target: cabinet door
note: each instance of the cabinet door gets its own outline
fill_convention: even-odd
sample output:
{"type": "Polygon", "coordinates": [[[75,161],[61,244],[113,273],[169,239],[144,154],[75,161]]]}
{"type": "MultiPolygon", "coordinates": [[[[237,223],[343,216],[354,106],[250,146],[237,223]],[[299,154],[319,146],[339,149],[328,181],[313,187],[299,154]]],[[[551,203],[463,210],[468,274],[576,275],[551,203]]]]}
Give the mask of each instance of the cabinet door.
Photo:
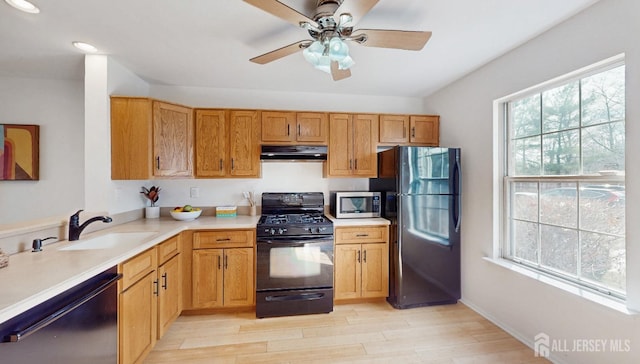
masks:
{"type": "Polygon", "coordinates": [[[259,120],[257,111],[248,111],[239,110],[230,112],[230,125],[229,130],[230,152],[230,164],[229,175],[233,177],[260,177],[260,146],[259,142],[260,138],[259,120]]]}
{"type": "Polygon", "coordinates": [[[400,144],[409,142],[409,116],[405,115],[381,115],[379,122],[379,141],[382,143],[398,143],[400,144]]]}
{"type": "Polygon", "coordinates": [[[296,135],[295,129],[296,121],[296,116],[295,112],[263,111],[261,113],[261,140],[266,143],[273,142],[291,142],[295,141],[296,135]]]}
{"type": "Polygon", "coordinates": [[[223,304],[223,273],[222,269],[223,249],[206,249],[204,250],[194,250],[192,256],[192,304],[193,308],[204,308],[221,307],[223,304]]]}
{"type": "Polygon", "coordinates": [[[328,137],[328,118],[326,113],[299,112],[296,115],[296,130],[295,132],[297,141],[312,144],[317,144],[326,145],[328,137]]]}
{"type": "Polygon", "coordinates": [[[195,138],[196,158],[196,162],[195,177],[223,177],[226,173],[225,169],[228,163],[228,124],[225,110],[196,110],[196,117],[195,138]]]}
{"type": "Polygon", "coordinates": [[[328,170],[327,172],[329,176],[350,176],[353,164],[352,153],[352,130],[351,126],[352,116],[348,114],[329,114],[329,131],[328,164],[328,170]]]}
{"type": "Polygon", "coordinates": [[[377,177],[377,154],[378,126],[378,115],[355,115],[353,118],[353,158],[354,162],[353,169],[353,175],[361,177],[377,177]]]}
{"type": "Polygon", "coordinates": [[[151,100],[145,98],[111,97],[111,179],[116,180],[143,180],[148,179],[152,176],[153,158],[151,140],[152,142],[152,107],[151,100]]]}
{"type": "Polygon", "coordinates": [[[152,272],[120,294],[119,321],[119,352],[121,364],[141,363],[147,354],[154,346],[156,340],[157,296],[156,298],[157,288],[156,271],[152,272]]]}
{"type": "Polygon", "coordinates": [[[382,243],[378,244],[362,244],[362,282],[361,295],[363,298],[376,297],[387,297],[389,292],[388,283],[389,261],[387,244],[382,243]]]}
{"type": "Polygon", "coordinates": [[[411,143],[415,143],[433,146],[439,146],[439,116],[427,116],[411,116],[410,119],[411,128],[410,139],[411,143]]]}
{"type": "Polygon", "coordinates": [[[243,306],[251,306],[254,302],[255,289],[254,286],[254,257],[253,248],[235,248],[231,249],[225,249],[224,256],[224,307],[243,306]]]}
{"type": "Polygon", "coordinates": [[[361,294],[361,244],[342,244],[340,245],[335,245],[334,280],[334,300],[359,298],[361,294]]]}
{"type": "Polygon", "coordinates": [[[155,165],[154,172],[154,176],[179,176],[183,177],[192,175],[193,137],[193,124],[192,109],[186,107],[155,101],[153,103],[153,139],[154,161],[155,165]]]}
{"type": "Polygon", "coordinates": [[[181,283],[182,279],[181,274],[180,256],[176,255],[164,264],[158,268],[159,289],[158,302],[158,340],[162,337],[176,318],[180,315],[182,298],[181,291],[181,283]]]}

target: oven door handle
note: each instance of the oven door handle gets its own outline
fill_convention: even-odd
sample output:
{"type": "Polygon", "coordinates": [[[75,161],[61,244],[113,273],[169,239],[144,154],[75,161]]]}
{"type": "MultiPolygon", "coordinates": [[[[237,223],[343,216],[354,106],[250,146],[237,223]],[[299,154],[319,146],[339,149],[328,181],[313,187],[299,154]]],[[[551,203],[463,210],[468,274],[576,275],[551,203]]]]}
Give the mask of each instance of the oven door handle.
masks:
{"type": "Polygon", "coordinates": [[[300,293],[302,294],[290,295],[274,295],[266,297],[265,300],[271,302],[294,301],[298,301],[302,300],[306,301],[322,299],[325,295],[325,293],[300,293]]]}
{"type": "Polygon", "coordinates": [[[285,239],[258,240],[257,243],[258,245],[262,244],[279,245],[290,247],[298,247],[305,246],[305,244],[314,243],[312,244],[321,243],[333,243],[333,237],[329,238],[308,238],[310,239],[302,238],[304,239],[292,237],[291,238],[285,239]]]}

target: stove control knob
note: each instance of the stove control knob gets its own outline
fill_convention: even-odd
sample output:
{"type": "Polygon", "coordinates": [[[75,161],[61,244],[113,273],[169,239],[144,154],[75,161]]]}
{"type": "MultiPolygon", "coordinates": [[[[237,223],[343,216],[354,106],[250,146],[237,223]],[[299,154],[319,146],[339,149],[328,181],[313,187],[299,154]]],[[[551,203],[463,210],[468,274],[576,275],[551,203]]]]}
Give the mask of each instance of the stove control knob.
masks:
{"type": "Polygon", "coordinates": [[[269,230],[270,235],[274,235],[275,233],[275,228],[274,230],[273,228],[269,230]]]}
{"type": "Polygon", "coordinates": [[[282,235],[285,231],[286,233],[286,229],[281,228],[279,229],[278,230],[278,234],[282,235]]]}

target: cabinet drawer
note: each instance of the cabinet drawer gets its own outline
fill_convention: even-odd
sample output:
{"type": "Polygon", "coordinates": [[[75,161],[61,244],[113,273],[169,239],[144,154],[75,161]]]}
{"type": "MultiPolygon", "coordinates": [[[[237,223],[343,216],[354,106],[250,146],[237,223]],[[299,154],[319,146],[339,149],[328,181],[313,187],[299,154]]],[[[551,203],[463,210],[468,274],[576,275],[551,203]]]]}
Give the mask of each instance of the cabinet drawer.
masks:
{"type": "Polygon", "coordinates": [[[125,290],[138,281],[156,269],[157,263],[156,259],[157,255],[156,248],[154,247],[128,260],[120,265],[120,271],[123,275],[121,288],[122,287],[121,291],[125,290]]]}
{"type": "Polygon", "coordinates": [[[253,247],[255,240],[255,230],[222,230],[220,231],[205,231],[195,232],[193,235],[193,248],[196,249],[215,248],[236,247],[253,247]]]}
{"type": "Polygon", "coordinates": [[[359,226],[357,227],[340,227],[335,229],[335,237],[336,244],[357,243],[384,242],[388,241],[388,226],[359,226]]]}
{"type": "Polygon", "coordinates": [[[168,260],[180,252],[179,235],[177,235],[159,244],[157,248],[158,252],[158,265],[162,265],[168,260]]]}

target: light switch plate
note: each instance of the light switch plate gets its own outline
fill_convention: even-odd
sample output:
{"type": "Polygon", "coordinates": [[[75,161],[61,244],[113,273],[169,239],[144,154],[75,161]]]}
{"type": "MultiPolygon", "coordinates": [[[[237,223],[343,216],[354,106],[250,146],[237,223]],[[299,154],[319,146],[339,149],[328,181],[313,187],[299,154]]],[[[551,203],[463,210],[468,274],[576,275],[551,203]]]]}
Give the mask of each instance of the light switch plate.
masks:
{"type": "Polygon", "coordinates": [[[190,190],[190,197],[193,198],[199,198],[200,194],[200,190],[199,187],[191,187],[190,190]]]}

